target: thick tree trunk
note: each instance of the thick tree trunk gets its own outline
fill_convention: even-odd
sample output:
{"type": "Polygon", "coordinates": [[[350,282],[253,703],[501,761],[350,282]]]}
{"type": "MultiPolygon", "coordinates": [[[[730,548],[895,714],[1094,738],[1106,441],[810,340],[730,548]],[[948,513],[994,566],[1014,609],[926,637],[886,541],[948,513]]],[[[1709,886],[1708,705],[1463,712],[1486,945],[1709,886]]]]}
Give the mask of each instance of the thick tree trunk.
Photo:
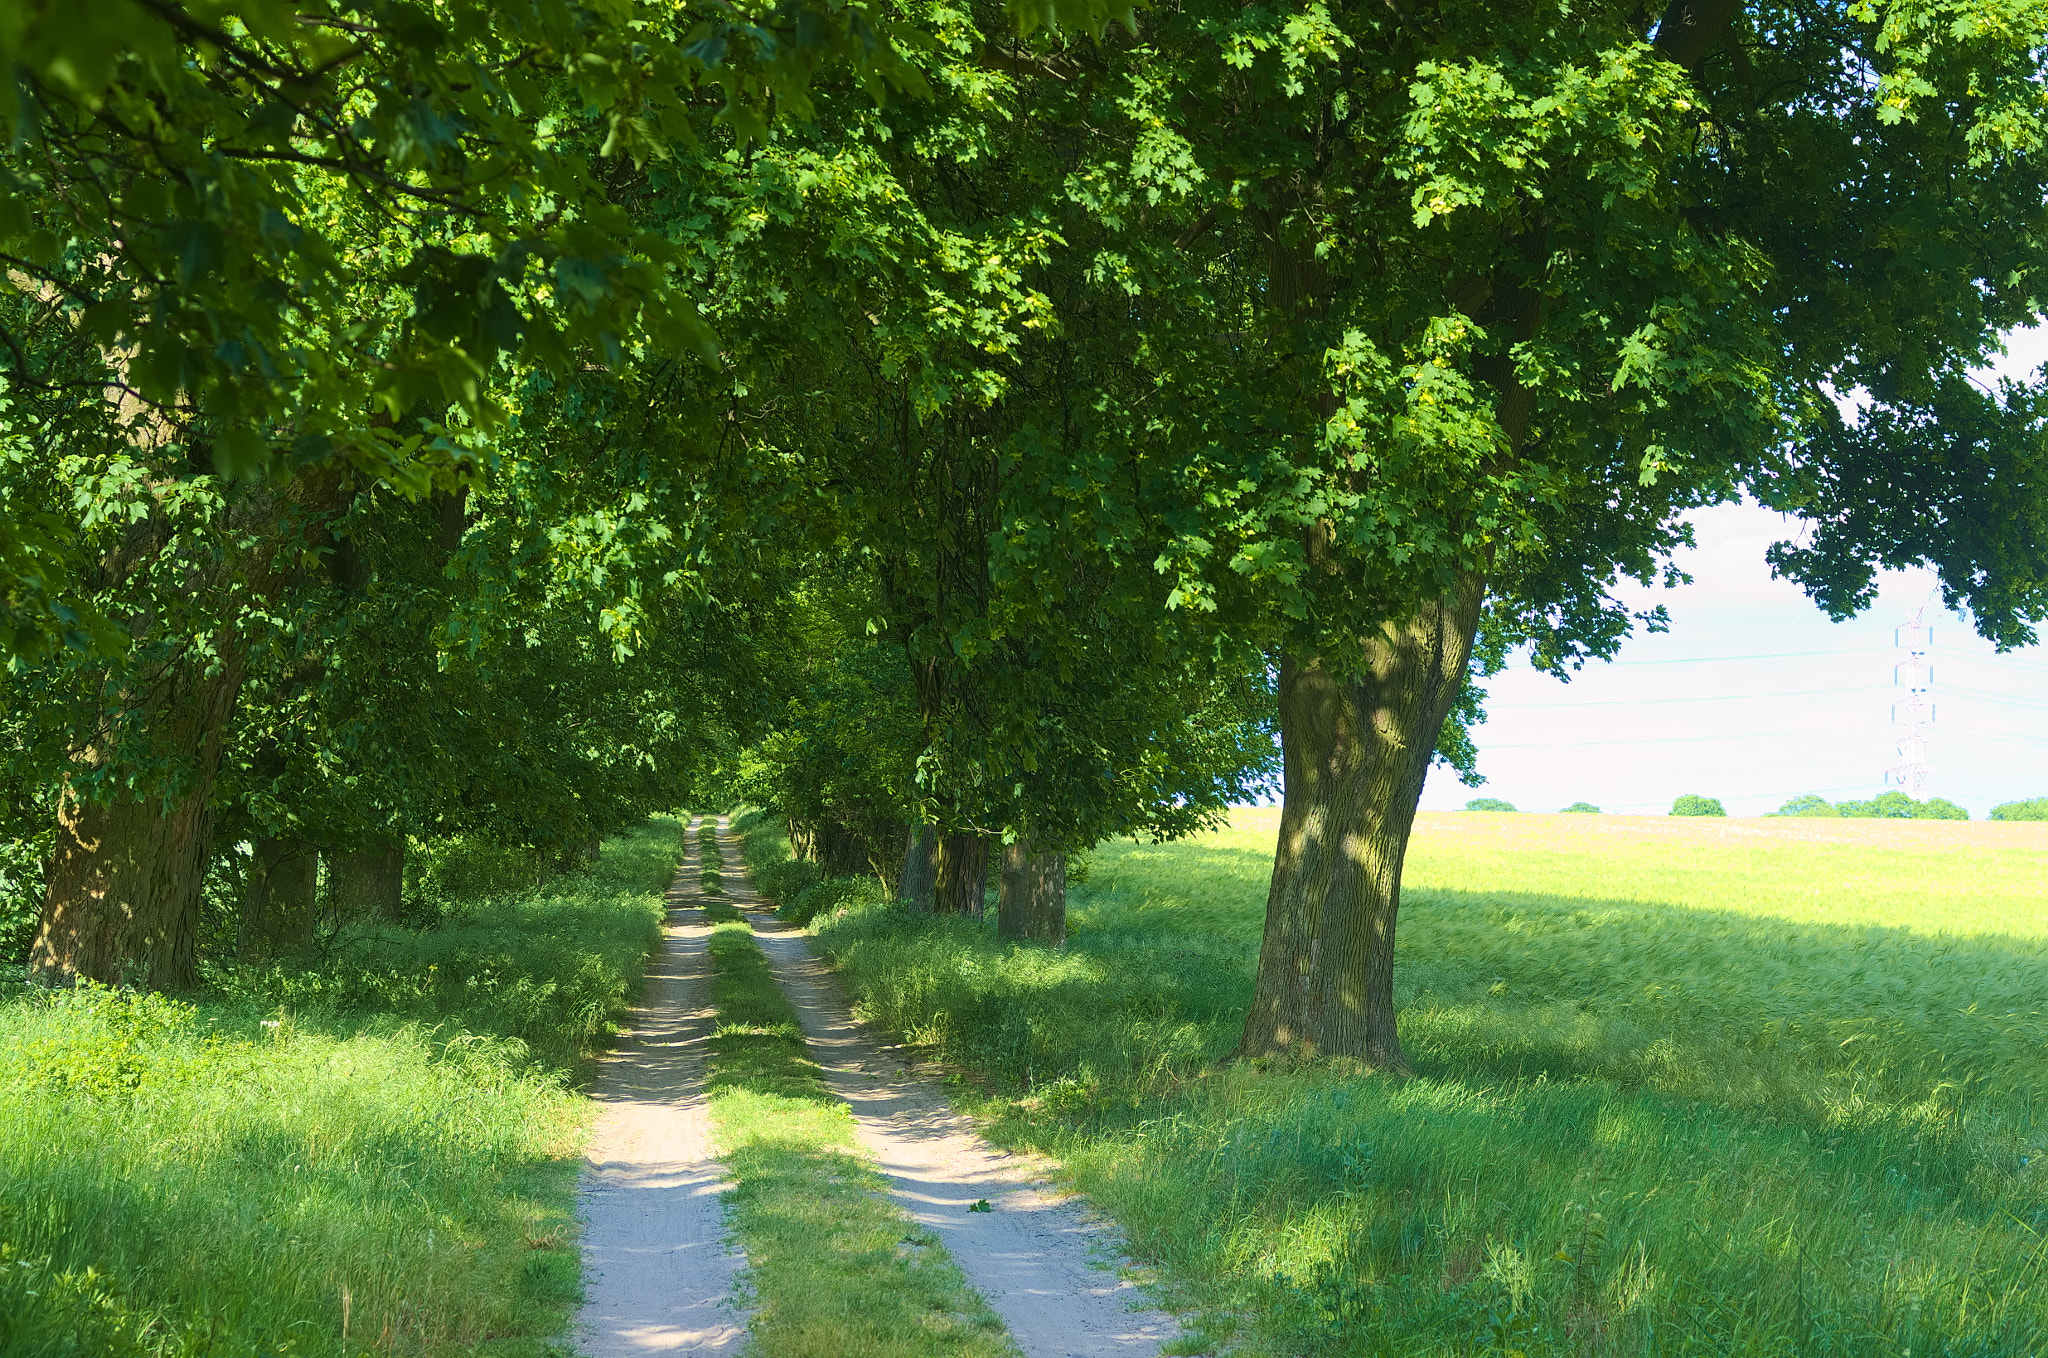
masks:
{"type": "Polygon", "coordinates": [[[332,856],[329,860],[329,890],[336,909],[345,918],[364,918],[392,922],[399,919],[403,887],[404,850],[402,845],[389,845],[332,856]]]}
{"type": "Polygon", "coordinates": [[[1388,625],[1367,643],[1363,672],[1347,678],[1315,659],[1283,658],[1279,687],[1285,795],[1253,1002],[1236,1056],[1342,1056],[1396,1071],[1407,1069],[1397,1033],[1392,981],[1401,869],[1414,814],[1441,727],[1464,684],[1484,583],[1468,575],[1450,596],[1425,603],[1405,622],[1388,625]]]}
{"type": "MultiPolygon", "coordinates": [[[[30,977],[44,984],[65,985],[77,978],[152,988],[187,988],[195,982],[196,938],[202,887],[212,848],[212,796],[229,718],[244,674],[239,657],[232,651],[209,670],[201,661],[175,660],[143,685],[146,725],[153,737],[188,762],[183,782],[171,797],[122,795],[104,804],[81,798],[73,785],[63,790],[45,903],[29,963],[30,977]]],[[[87,757],[96,762],[105,756],[94,750],[87,757]]]]}
{"type": "Polygon", "coordinates": [[[988,859],[987,840],[976,832],[949,832],[938,837],[933,909],[936,913],[966,915],[979,918],[983,912],[988,859]]]}
{"type": "Polygon", "coordinates": [[[924,913],[932,910],[936,881],[936,861],[938,837],[935,827],[925,825],[908,834],[903,866],[899,881],[899,899],[914,912],[924,913]]]}
{"type": "Polygon", "coordinates": [[[265,837],[257,840],[249,873],[238,937],[238,949],[243,961],[259,961],[306,947],[311,942],[318,909],[318,851],[310,842],[294,837],[265,837]]]}
{"type": "Polygon", "coordinates": [[[1066,927],[1066,855],[1034,853],[1030,841],[1021,838],[1004,846],[998,892],[998,937],[1034,941],[1063,946],[1066,927]]]}

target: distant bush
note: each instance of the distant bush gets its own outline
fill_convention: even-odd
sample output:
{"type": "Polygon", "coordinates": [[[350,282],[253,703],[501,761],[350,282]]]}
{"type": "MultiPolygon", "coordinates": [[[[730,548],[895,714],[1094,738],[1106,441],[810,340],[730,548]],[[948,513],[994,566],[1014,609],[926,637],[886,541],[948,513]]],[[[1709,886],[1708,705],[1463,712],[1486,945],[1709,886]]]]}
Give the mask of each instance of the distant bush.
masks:
{"type": "Polygon", "coordinates": [[[1685,794],[1676,799],[1669,814],[1673,816],[1700,816],[1723,817],[1727,814],[1723,805],[1718,799],[1691,794],[1685,794]]]}
{"type": "Polygon", "coordinates": [[[1802,817],[1839,817],[1842,813],[1834,806],[1816,794],[1806,794],[1792,798],[1776,812],[1770,814],[1777,816],[1802,817]]]}
{"type": "Polygon", "coordinates": [[[1563,811],[1567,813],[1600,813],[1600,807],[1584,801],[1578,801],[1564,808],[1563,811]]]}
{"type": "Polygon", "coordinates": [[[1845,801],[1837,804],[1836,810],[1842,817],[1916,819],[1969,820],[1967,810],[1945,799],[1935,798],[1918,801],[1902,791],[1893,788],[1868,801],[1845,801]]]}
{"type": "Polygon", "coordinates": [[[2048,821],[2048,797],[2039,797],[2002,804],[1993,808],[1989,814],[1989,819],[1996,821],[2048,821]]]}
{"type": "Polygon", "coordinates": [[[1486,797],[1469,800],[1464,809],[1468,811],[1501,812],[1514,812],[1518,809],[1512,804],[1502,799],[1486,797]]]}

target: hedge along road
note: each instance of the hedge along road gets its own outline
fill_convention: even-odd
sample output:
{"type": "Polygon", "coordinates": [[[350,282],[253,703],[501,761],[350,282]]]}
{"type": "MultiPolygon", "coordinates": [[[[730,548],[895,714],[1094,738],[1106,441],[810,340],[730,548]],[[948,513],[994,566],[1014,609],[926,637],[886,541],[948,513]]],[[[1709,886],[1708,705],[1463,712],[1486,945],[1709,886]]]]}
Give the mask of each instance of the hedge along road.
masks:
{"type": "Polygon", "coordinates": [[[727,1185],[723,1169],[713,1158],[705,1088],[706,1049],[712,1029],[710,927],[696,908],[702,901],[695,833],[686,832],[684,862],[670,890],[663,942],[648,970],[646,990],[628,1028],[601,1067],[591,1092],[600,1109],[580,1192],[586,1296],[577,1324],[579,1348],[596,1358],[670,1353],[702,1356],[737,1354],[744,1336],[732,1298],[740,1259],[729,1251],[720,1194],[727,1185]]]}
{"type": "Polygon", "coordinates": [[[1106,1224],[1089,1218],[1078,1200],[1055,1190],[1048,1181],[1050,1165],[997,1151],[977,1134],[969,1120],[952,1111],[935,1084],[911,1073],[895,1053],[863,1032],[827,967],[811,952],[802,932],[774,920],[755,892],[725,815],[718,818],[728,900],[748,914],[776,980],[797,1012],[804,1037],[832,1092],[851,1105],[861,1139],[906,1215],[935,1234],[970,1282],[1002,1318],[1025,1358],[1152,1358],[1179,1327],[1164,1311],[1134,1308],[1141,1294],[1117,1274],[1116,1235],[1106,1224]],[[970,1210],[985,1200],[990,1210],[970,1210]]]}

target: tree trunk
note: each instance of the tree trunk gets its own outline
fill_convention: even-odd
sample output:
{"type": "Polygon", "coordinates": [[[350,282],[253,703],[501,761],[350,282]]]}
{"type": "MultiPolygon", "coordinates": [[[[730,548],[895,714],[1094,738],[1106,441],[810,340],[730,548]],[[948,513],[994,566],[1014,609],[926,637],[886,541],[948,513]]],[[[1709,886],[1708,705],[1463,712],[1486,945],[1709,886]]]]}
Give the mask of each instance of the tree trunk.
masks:
{"type": "Polygon", "coordinates": [[[318,851],[310,842],[294,837],[265,837],[256,841],[239,928],[238,949],[243,961],[258,961],[306,947],[311,941],[317,914],[318,851]]]}
{"type": "Polygon", "coordinates": [[[907,844],[899,884],[899,899],[914,912],[927,913],[933,909],[936,878],[936,860],[938,836],[934,827],[925,824],[906,836],[907,844]]]}
{"type": "MultiPolygon", "coordinates": [[[[212,794],[222,753],[225,729],[244,675],[238,652],[227,648],[209,671],[203,662],[180,658],[138,687],[145,693],[143,720],[151,736],[189,762],[184,779],[169,796],[123,794],[107,804],[86,800],[69,780],[60,797],[56,841],[49,869],[46,900],[28,965],[31,977],[42,984],[65,985],[77,978],[152,988],[188,988],[196,981],[196,938],[202,887],[212,848],[212,794]]],[[[94,764],[108,757],[96,749],[85,757],[94,764]]]]}
{"type": "Polygon", "coordinates": [[[967,915],[978,919],[983,913],[988,854],[987,841],[982,835],[970,831],[945,833],[938,837],[933,908],[936,913],[967,915]]]}
{"type": "Polygon", "coordinates": [[[1036,941],[1062,947],[1065,941],[1066,921],[1066,863],[1065,854],[1034,854],[1030,841],[1022,838],[1004,846],[998,892],[998,937],[1036,941]]]}
{"type": "Polygon", "coordinates": [[[403,887],[404,847],[400,844],[336,855],[329,858],[329,890],[332,901],[343,918],[368,918],[384,922],[394,922],[399,918],[403,887]]]}
{"type": "Polygon", "coordinates": [[[1484,582],[1466,575],[1449,596],[1423,604],[1404,622],[1387,625],[1366,643],[1363,671],[1347,679],[1315,659],[1283,658],[1278,682],[1285,796],[1252,1007],[1235,1056],[1342,1056],[1394,1071],[1407,1070],[1397,1033],[1392,982],[1401,869],[1414,814],[1441,727],[1464,684],[1484,582]]]}

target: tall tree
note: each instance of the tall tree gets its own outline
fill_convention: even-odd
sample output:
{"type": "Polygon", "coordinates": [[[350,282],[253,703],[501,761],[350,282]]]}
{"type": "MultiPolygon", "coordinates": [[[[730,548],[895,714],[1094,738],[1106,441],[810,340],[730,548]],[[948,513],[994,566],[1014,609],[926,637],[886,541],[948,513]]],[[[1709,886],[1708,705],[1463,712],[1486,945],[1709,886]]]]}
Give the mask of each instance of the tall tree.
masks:
{"type": "Polygon", "coordinates": [[[1633,621],[1609,592],[1621,575],[1653,580],[1684,536],[1680,513],[1746,491],[1820,523],[1815,542],[1775,557],[1840,611],[1866,599],[1869,567],[1926,562],[2001,645],[2027,639],[2042,612],[2041,453],[2028,394],[1988,397],[1961,380],[2009,327],[2034,321],[2044,247],[2040,13],[2030,4],[1675,3],[1661,15],[1634,4],[1303,4],[1260,11],[1193,3],[1151,13],[1141,37],[1099,58],[1073,54],[1061,72],[1101,128],[1068,179],[1114,242],[1097,254],[1098,307],[1135,295],[1137,392],[1097,423],[1103,470],[1074,486],[1076,504],[1110,499],[1140,524],[1118,547],[1173,579],[1176,604],[1277,647],[1286,792],[1255,998],[1239,1050],[1245,1056],[1331,1054],[1401,1069],[1392,966],[1403,854],[1433,744],[1460,694],[1481,617],[1552,670],[1614,651],[1633,621]],[[1846,429],[1832,395],[1861,387],[1879,413],[1846,429]],[[1939,486],[1938,503],[1903,514],[1912,486],[1939,486]]]}

